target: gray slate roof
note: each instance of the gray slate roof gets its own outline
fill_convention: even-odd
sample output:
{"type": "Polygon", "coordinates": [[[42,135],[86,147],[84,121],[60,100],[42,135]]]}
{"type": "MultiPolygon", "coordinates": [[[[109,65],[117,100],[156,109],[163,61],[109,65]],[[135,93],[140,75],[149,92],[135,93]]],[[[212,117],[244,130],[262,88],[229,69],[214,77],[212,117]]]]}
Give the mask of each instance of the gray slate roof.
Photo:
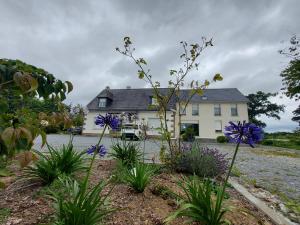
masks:
{"type": "MultiPolygon", "coordinates": [[[[140,89],[105,89],[100,92],[87,106],[88,110],[93,111],[151,111],[156,110],[149,107],[151,102],[151,98],[153,95],[153,90],[149,88],[142,88],[140,89]],[[98,98],[108,96],[112,96],[112,101],[109,101],[108,107],[102,108],[98,108],[98,98]],[[108,90],[111,93],[107,93],[108,90]]],[[[221,89],[206,89],[203,96],[195,95],[191,100],[191,102],[196,103],[247,103],[248,99],[236,88],[225,88],[221,89]],[[206,95],[206,99],[202,98],[206,95]]],[[[190,94],[190,90],[181,90],[181,98],[184,99],[190,94]]],[[[175,108],[175,97],[170,102],[168,109],[175,108]]],[[[160,92],[166,95],[169,89],[165,88],[159,88],[160,92]]]]}

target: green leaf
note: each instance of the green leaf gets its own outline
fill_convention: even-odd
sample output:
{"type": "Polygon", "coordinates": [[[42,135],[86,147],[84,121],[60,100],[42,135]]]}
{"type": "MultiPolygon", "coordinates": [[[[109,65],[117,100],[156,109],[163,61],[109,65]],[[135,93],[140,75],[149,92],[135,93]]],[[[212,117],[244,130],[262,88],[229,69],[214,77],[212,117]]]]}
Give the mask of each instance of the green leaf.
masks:
{"type": "Polygon", "coordinates": [[[71,82],[69,81],[65,81],[66,85],[67,85],[68,93],[69,93],[73,90],[73,86],[71,82]]]}
{"type": "Polygon", "coordinates": [[[139,79],[143,79],[145,74],[144,73],[143,71],[138,71],[138,75],[139,79]]]}
{"type": "Polygon", "coordinates": [[[216,74],[213,79],[215,81],[222,81],[223,79],[223,78],[220,74],[216,74]]]}
{"type": "Polygon", "coordinates": [[[40,131],[40,134],[42,139],[42,143],[41,148],[45,145],[47,140],[47,136],[45,132],[44,131],[40,131]]]}
{"type": "Polygon", "coordinates": [[[2,100],[0,100],[0,113],[6,113],[8,109],[8,105],[6,101],[2,100]]]}

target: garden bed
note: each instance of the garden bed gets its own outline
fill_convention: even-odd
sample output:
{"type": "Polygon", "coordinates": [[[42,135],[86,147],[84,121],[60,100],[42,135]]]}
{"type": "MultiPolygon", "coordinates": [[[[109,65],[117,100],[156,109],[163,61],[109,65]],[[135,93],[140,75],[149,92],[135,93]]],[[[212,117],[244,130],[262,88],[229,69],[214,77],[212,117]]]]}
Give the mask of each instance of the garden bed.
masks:
{"type": "MultiPolygon", "coordinates": [[[[182,192],[176,184],[181,174],[171,174],[162,172],[156,175],[143,194],[137,193],[125,184],[111,184],[106,191],[113,186],[113,190],[110,196],[110,201],[113,208],[118,209],[106,218],[105,224],[116,225],[162,224],[166,217],[177,209],[176,200],[172,192],[179,194],[182,192]]],[[[14,224],[26,225],[33,224],[50,224],[53,218],[53,211],[51,200],[45,195],[45,188],[39,184],[18,190],[18,182],[11,185],[8,189],[1,191],[0,208],[0,218],[1,224],[13,225],[14,224]]],[[[254,225],[259,224],[272,224],[266,216],[252,205],[232,188],[228,188],[227,191],[231,197],[226,201],[226,205],[229,209],[225,217],[232,224],[254,225]]],[[[103,161],[99,160],[95,165],[92,172],[91,181],[91,185],[95,184],[102,179],[108,179],[111,175],[115,165],[114,161],[103,161]]],[[[170,223],[176,225],[183,224],[187,218],[179,218],[170,223]]]]}

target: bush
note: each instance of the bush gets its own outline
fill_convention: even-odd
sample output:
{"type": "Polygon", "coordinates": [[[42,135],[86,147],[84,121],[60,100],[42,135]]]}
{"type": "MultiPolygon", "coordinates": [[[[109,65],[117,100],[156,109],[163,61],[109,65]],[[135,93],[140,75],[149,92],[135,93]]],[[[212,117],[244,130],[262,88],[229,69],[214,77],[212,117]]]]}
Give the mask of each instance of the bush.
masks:
{"type": "Polygon", "coordinates": [[[227,137],[223,136],[218,136],[216,139],[217,142],[220,143],[228,143],[229,141],[227,137]]]}
{"type": "Polygon", "coordinates": [[[182,182],[179,183],[179,187],[185,192],[185,196],[181,196],[181,205],[179,209],[174,213],[169,216],[165,221],[167,223],[173,220],[178,217],[186,216],[192,221],[196,222],[200,222],[201,224],[218,225],[224,224],[225,221],[221,220],[223,216],[226,211],[222,208],[221,189],[218,187],[216,191],[217,194],[214,197],[214,190],[213,183],[208,180],[201,182],[198,177],[194,176],[191,178],[184,178],[182,182]]]}
{"type": "Polygon", "coordinates": [[[50,193],[55,205],[56,210],[55,221],[55,225],[71,225],[75,224],[94,225],[99,224],[107,214],[112,211],[107,207],[107,198],[109,193],[105,195],[101,194],[103,190],[106,185],[106,183],[102,181],[95,186],[91,189],[87,191],[81,187],[77,182],[69,178],[61,179],[59,178],[64,188],[64,192],[58,192],[54,191],[50,193]]]}
{"type": "Polygon", "coordinates": [[[123,142],[118,142],[112,145],[112,153],[110,154],[113,158],[121,161],[123,165],[130,168],[137,163],[140,158],[141,158],[142,154],[140,151],[140,149],[139,144],[131,142],[121,141],[123,142]]]}
{"type": "Polygon", "coordinates": [[[226,154],[220,153],[218,149],[202,148],[198,145],[195,145],[189,149],[186,149],[179,157],[176,168],[181,172],[183,172],[191,174],[195,174],[201,177],[215,177],[224,173],[225,173],[228,166],[228,160],[225,159],[226,154]]]}
{"type": "Polygon", "coordinates": [[[68,175],[72,175],[78,171],[85,170],[86,168],[84,164],[84,157],[85,152],[78,152],[73,149],[72,141],[71,140],[67,146],[63,145],[62,149],[55,149],[48,144],[49,155],[47,155],[37,151],[34,152],[39,156],[39,160],[34,163],[34,164],[30,166],[25,169],[25,176],[30,179],[36,179],[41,180],[43,184],[50,184],[57,178],[62,174],[68,175]]]}
{"type": "Polygon", "coordinates": [[[150,180],[154,173],[154,169],[150,166],[146,164],[140,163],[136,163],[134,168],[130,169],[131,168],[127,168],[124,178],[125,182],[129,184],[134,190],[140,193],[142,193],[150,181],[150,180]]]}
{"type": "Polygon", "coordinates": [[[270,140],[266,139],[262,141],[261,144],[263,145],[272,146],[274,144],[273,140],[270,140]]]}
{"type": "Polygon", "coordinates": [[[196,132],[193,127],[189,127],[185,129],[182,135],[183,142],[184,141],[191,142],[195,140],[196,132]]]}

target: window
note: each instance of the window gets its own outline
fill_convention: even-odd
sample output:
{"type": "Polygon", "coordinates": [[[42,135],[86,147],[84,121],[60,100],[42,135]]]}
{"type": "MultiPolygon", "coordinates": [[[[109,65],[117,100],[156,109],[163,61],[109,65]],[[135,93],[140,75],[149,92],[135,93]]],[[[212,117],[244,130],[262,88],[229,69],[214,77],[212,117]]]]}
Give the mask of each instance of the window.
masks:
{"type": "Polygon", "coordinates": [[[151,97],[151,105],[158,105],[157,99],[155,97],[151,97]]]}
{"type": "Polygon", "coordinates": [[[214,115],[217,116],[221,116],[221,105],[219,104],[215,104],[214,107],[214,115]]]}
{"type": "Polygon", "coordinates": [[[221,133],[222,131],[222,121],[220,120],[216,120],[215,123],[215,132],[217,133],[221,133]]]}
{"type": "Polygon", "coordinates": [[[199,105],[197,104],[192,104],[192,115],[197,116],[195,115],[199,115],[199,105]]]}
{"type": "Polygon", "coordinates": [[[180,108],[180,114],[182,115],[186,115],[186,109],[185,105],[181,105],[180,108]]]}
{"type": "Polygon", "coordinates": [[[105,98],[100,98],[99,101],[99,107],[106,107],[106,104],[107,102],[105,98]]]}
{"type": "Polygon", "coordinates": [[[232,104],[231,107],[231,116],[238,116],[237,104],[232,104]]]}
{"type": "Polygon", "coordinates": [[[149,118],[148,121],[148,127],[151,129],[160,128],[161,125],[160,120],[161,119],[153,118],[149,118]]]}

